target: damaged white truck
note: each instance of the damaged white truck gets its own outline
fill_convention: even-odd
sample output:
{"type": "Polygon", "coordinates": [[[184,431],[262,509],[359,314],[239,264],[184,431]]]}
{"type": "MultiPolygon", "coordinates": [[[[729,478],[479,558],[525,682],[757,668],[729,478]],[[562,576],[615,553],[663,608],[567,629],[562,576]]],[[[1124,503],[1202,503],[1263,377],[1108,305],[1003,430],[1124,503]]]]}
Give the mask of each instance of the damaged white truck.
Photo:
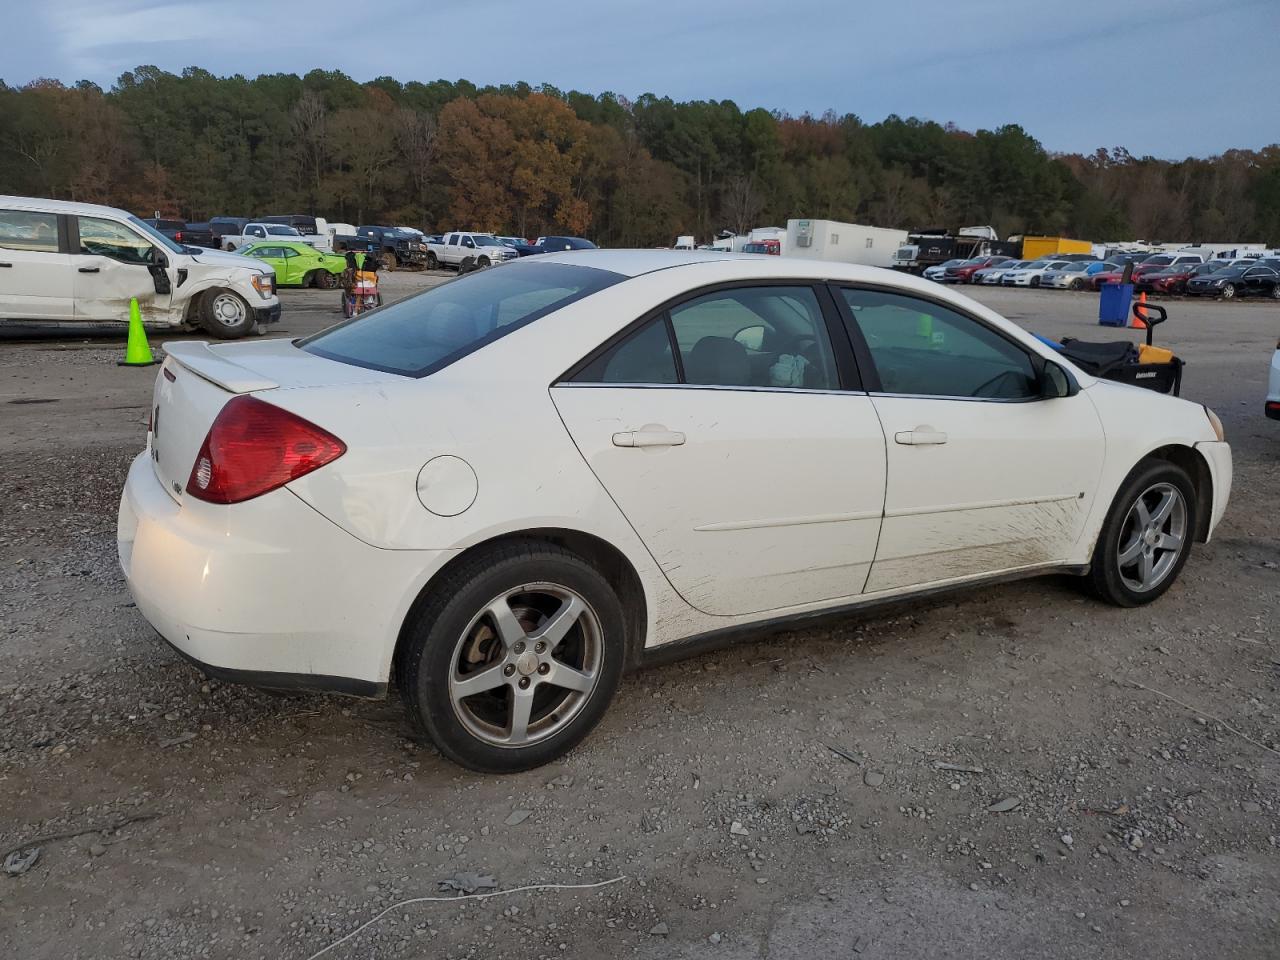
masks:
{"type": "Polygon", "coordinates": [[[263,262],[237,255],[181,245],[123,210],[97,205],[41,199],[0,196],[0,319],[51,322],[128,322],[130,299],[137,298],[144,323],[152,327],[200,329],[219,339],[239,338],[279,319],[280,309],[273,270],[263,262]]]}

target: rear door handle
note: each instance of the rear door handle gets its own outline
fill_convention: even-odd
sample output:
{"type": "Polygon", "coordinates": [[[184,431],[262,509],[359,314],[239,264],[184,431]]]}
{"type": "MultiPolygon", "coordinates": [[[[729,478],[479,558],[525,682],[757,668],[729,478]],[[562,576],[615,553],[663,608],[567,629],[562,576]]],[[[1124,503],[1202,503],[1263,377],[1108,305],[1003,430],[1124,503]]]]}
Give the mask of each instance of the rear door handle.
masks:
{"type": "Polygon", "coordinates": [[[945,432],[937,431],[927,425],[921,425],[910,431],[897,432],[894,439],[898,444],[907,445],[938,445],[947,443],[948,436],[945,432]]]}
{"type": "Polygon", "coordinates": [[[0,262],[0,268],[11,268],[12,264],[8,262],[0,262]]]}
{"type": "Polygon", "coordinates": [[[87,274],[95,274],[100,272],[100,267],[83,267],[79,268],[77,272],[87,274]]]}
{"type": "Polygon", "coordinates": [[[647,426],[639,430],[614,433],[612,437],[612,444],[619,447],[631,447],[635,448],[675,446],[683,445],[686,441],[686,437],[684,433],[677,431],[671,431],[661,427],[647,426]]]}

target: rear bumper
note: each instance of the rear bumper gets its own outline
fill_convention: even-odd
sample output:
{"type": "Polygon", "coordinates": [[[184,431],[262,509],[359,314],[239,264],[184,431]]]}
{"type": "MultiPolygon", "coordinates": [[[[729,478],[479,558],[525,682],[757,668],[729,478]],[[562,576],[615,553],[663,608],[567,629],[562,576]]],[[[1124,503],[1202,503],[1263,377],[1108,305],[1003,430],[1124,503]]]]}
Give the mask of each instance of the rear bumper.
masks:
{"type": "Polygon", "coordinates": [[[1233,477],[1233,463],[1231,449],[1227,442],[1214,441],[1195,443],[1195,449],[1203,455],[1209,467],[1213,494],[1213,500],[1206,540],[1210,539],[1225,511],[1230,495],[1233,477]]]}
{"type": "Polygon", "coordinates": [[[168,643],[211,676],[268,687],[323,690],[369,697],[384,693],[399,629],[420,589],[453,551],[385,551],[365,544],[328,521],[284,487],[242,504],[219,506],[192,500],[179,504],[160,486],[146,451],[131,466],[119,509],[117,540],[120,564],[139,611],[168,643]]]}

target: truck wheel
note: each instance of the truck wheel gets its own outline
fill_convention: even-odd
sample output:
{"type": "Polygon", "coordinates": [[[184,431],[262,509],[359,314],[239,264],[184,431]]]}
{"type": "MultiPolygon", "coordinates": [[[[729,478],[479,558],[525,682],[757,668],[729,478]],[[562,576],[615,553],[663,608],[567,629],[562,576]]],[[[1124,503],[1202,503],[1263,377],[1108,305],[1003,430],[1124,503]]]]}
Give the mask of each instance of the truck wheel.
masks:
{"type": "Polygon", "coordinates": [[[458,272],[461,274],[473,271],[476,267],[476,263],[474,257],[470,256],[466,256],[460,263],[458,267],[458,272]]]}
{"type": "Polygon", "coordinates": [[[397,261],[395,255],[391,254],[384,257],[382,260],[383,269],[387,272],[394,272],[397,266],[397,261]]]}
{"type": "Polygon", "coordinates": [[[427,253],[427,261],[426,259],[427,268],[431,270],[436,270],[440,269],[440,263],[435,253],[430,251],[427,253]]]}
{"type": "Polygon", "coordinates": [[[223,289],[214,289],[205,293],[200,305],[201,323],[206,332],[219,339],[236,339],[247,335],[253,330],[255,323],[252,313],[246,301],[234,291],[223,289]]]}
{"type": "Polygon", "coordinates": [[[228,252],[232,252],[236,249],[236,245],[228,241],[225,246],[225,250],[228,252]]]}
{"type": "Polygon", "coordinates": [[[487,255],[481,255],[477,261],[477,266],[481,268],[485,268],[491,265],[491,261],[487,255]]]}

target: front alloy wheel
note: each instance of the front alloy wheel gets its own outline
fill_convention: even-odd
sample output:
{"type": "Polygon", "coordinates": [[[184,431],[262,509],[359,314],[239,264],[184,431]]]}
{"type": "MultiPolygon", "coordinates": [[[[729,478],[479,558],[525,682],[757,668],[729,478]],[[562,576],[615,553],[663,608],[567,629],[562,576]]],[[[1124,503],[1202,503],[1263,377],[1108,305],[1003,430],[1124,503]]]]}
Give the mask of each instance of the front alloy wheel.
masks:
{"type": "Polygon", "coordinates": [[[1145,593],[1159,586],[1173,569],[1182,553],[1187,532],[1187,506],[1181,492],[1169,482],[1152,485],[1135,500],[1124,522],[1117,548],[1118,569],[1125,585],[1136,593],[1145,593]]]}
{"type": "Polygon", "coordinates": [[[1170,588],[1187,560],[1196,528],[1197,504],[1194,487],[1188,473],[1175,463],[1153,458],[1137,464],[1116,495],[1095,545],[1089,576],[1090,585],[1099,597],[1119,606],[1132,607],[1151,602],[1170,588]]]}

